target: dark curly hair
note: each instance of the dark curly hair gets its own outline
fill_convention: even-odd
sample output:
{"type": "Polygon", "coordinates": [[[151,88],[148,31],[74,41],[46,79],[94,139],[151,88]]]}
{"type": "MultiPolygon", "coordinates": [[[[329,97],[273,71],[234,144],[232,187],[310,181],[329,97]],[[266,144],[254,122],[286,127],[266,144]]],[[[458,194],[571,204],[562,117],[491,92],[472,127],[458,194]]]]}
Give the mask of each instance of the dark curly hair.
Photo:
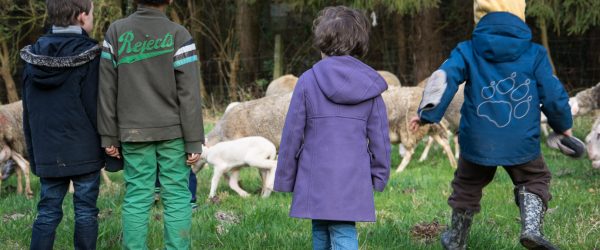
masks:
{"type": "Polygon", "coordinates": [[[88,14],[92,7],[92,0],[46,0],[47,15],[49,24],[64,27],[71,25],[77,24],[77,19],[80,13],[84,13],[88,14]]]}
{"type": "Polygon", "coordinates": [[[139,4],[144,5],[155,6],[168,5],[170,1],[168,0],[135,0],[135,1],[139,6],[139,4]]]}
{"type": "Polygon", "coordinates": [[[362,57],[367,53],[369,40],[370,27],[369,22],[365,14],[358,10],[344,6],[337,6],[333,7],[327,7],[319,12],[318,16],[313,22],[314,46],[327,56],[334,56],[349,55],[357,57],[362,57]]]}

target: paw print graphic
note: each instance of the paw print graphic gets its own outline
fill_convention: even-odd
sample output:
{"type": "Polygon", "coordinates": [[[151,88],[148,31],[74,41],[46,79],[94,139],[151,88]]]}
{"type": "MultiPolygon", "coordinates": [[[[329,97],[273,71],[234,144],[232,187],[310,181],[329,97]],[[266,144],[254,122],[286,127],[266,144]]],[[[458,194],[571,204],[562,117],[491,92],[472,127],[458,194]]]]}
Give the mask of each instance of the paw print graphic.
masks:
{"type": "Polygon", "coordinates": [[[516,79],[517,75],[515,71],[508,77],[498,81],[492,81],[488,87],[483,87],[481,91],[481,95],[484,101],[477,106],[477,114],[478,116],[486,119],[497,127],[502,128],[508,126],[513,119],[520,119],[524,117],[528,114],[531,107],[531,103],[532,97],[529,93],[531,80],[527,79],[522,83],[517,85],[516,79]]]}

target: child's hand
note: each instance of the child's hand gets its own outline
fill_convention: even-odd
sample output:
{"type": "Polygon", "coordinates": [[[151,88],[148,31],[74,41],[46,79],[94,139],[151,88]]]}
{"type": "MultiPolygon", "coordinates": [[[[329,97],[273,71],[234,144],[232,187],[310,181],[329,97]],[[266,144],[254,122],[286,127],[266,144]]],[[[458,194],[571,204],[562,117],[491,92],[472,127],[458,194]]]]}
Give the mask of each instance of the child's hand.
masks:
{"type": "Polygon", "coordinates": [[[567,129],[569,130],[564,131],[562,134],[566,136],[571,137],[572,135],[572,129],[567,129]]]}
{"type": "Polygon", "coordinates": [[[187,159],[186,164],[191,166],[192,165],[196,163],[200,158],[200,154],[196,153],[192,153],[187,155],[187,159]]]}
{"type": "Polygon", "coordinates": [[[121,158],[120,153],[118,148],[114,146],[112,146],[105,148],[105,150],[106,154],[112,157],[120,159],[121,158]]]}
{"type": "Polygon", "coordinates": [[[422,124],[421,125],[420,117],[418,116],[413,116],[409,122],[409,129],[412,131],[417,131],[422,124]]]}

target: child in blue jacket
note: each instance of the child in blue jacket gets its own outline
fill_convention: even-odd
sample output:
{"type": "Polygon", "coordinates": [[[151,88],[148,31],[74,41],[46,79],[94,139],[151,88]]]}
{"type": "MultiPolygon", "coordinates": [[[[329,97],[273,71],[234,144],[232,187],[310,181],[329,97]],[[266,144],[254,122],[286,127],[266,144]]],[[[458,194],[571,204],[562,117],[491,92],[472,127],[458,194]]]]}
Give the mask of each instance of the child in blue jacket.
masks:
{"type": "Polygon", "coordinates": [[[429,78],[418,113],[411,121],[411,127],[415,128],[424,123],[435,123],[439,122],[461,83],[465,82],[465,99],[461,112],[459,135],[461,150],[459,165],[452,182],[453,192],[447,201],[453,210],[451,225],[442,236],[442,244],[445,249],[465,249],[468,234],[473,215],[479,211],[483,188],[493,179],[497,166],[503,166],[514,183],[515,200],[520,209],[522,228],[520,239],[521,244],[530,249],[555,249],[553,245],[543,237],[541,227],[547,203],[551,198],[549,191],[551,175],[542,157],[540,147],[540,110],[548,117],[548,122],[555,132],[570,136],[572,121],[567,95],[561,83],[553,73],[546,51],[542,46],[531,42],[531,32],[525,22],[525,0],[475,0],[474,5],[476,27],[470,40],[460,43],[437,71],[429,78]]]}

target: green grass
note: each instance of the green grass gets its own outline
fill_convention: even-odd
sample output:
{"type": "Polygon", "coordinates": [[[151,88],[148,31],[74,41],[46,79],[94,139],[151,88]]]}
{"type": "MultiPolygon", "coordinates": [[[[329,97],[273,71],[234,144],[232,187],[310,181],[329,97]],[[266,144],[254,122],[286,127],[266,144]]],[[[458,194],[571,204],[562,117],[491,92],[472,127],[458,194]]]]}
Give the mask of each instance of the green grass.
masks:
{"type": "MultiPolygon", "coordinates": [[[[199,209],[193,216],[193,249],[311,249],[310,221],[288,218],[288,210],[291,199],[290,194],[274,193],[267,199],[259,199],[260,185],[258,172],[255,168],[242,170],[242,187],[253,194],[250,198],[242,199],[222,181],[218,190],[221,203],[213,204],[207,201],[212,169],[208,167],[198,174],[198,187],[199,209]],[[225,212],[237,218],[232,222],[220,221],[214,216],[218,212],[225,212]]],[[[430,238],[415,235],[411,231],[416,224],[438,222],[443,225],[448,223],[451,211],[445,202],[451,191],[449,184],[454,172],[439,148],[434,150],[427,161],[420,163],[414,160],[403,173],[392,175],[385,192],[375,194],[378,223],[358,223],[360,249],[440,249],[438,233],[433,232],[430,238]]],[[[544,146],[542,151],[553,174],[551,190],[554,198],[550,203],[550,212],[546,216],[545,232],[549,238],[563,249],[600,249],[600,171],[592,169],[589,159],[572,160],[544,146]]],[[[499,169],[493,182],[485,189],[482,204],[482,212],[475,217],[468,244],[471,249],[521,249],[517,239],[520,230],[518,209],[514,203],[511,181],[505,171],[499,169]]],[[[0,235],[1,249],[27,249],[31,233],[31,226],[35,216],[37,197],[31,200],[7,191],[7,186],[16,186],[15,177],[3,183],[3,192],[0,198],[0,235]],[[9,217],[16,214],[24,216],[14,219],[9,217]]],[[[121,236],[120,207],[124,192],[122,173],[110,174],[117,187],[108,189],[104,184],[97,204],[101,210],[98,249],[119,249],[121,236]]],[[[72,195],[67,195],[63,206],[64,218],[57,230],[55,249],[72,249],[73,221],[72,195]]],[[[163,246],[161,208],[157,206],[152,210],[148,241],[150,249],[159,249],[163,246]]],[[[576,119],[575,135],[584,138],[592,123],[590,116],[576,119]]],[[[32,187],[35,193],[39,193],[39,183],[37,177],[32,177],[32,187]]],[[[399,164],[400,159],[394,146],[393,162],[394,168],[399,164]]],[[[420,145],[414,158],[418,159],[424,145],[420,145]]]]}

